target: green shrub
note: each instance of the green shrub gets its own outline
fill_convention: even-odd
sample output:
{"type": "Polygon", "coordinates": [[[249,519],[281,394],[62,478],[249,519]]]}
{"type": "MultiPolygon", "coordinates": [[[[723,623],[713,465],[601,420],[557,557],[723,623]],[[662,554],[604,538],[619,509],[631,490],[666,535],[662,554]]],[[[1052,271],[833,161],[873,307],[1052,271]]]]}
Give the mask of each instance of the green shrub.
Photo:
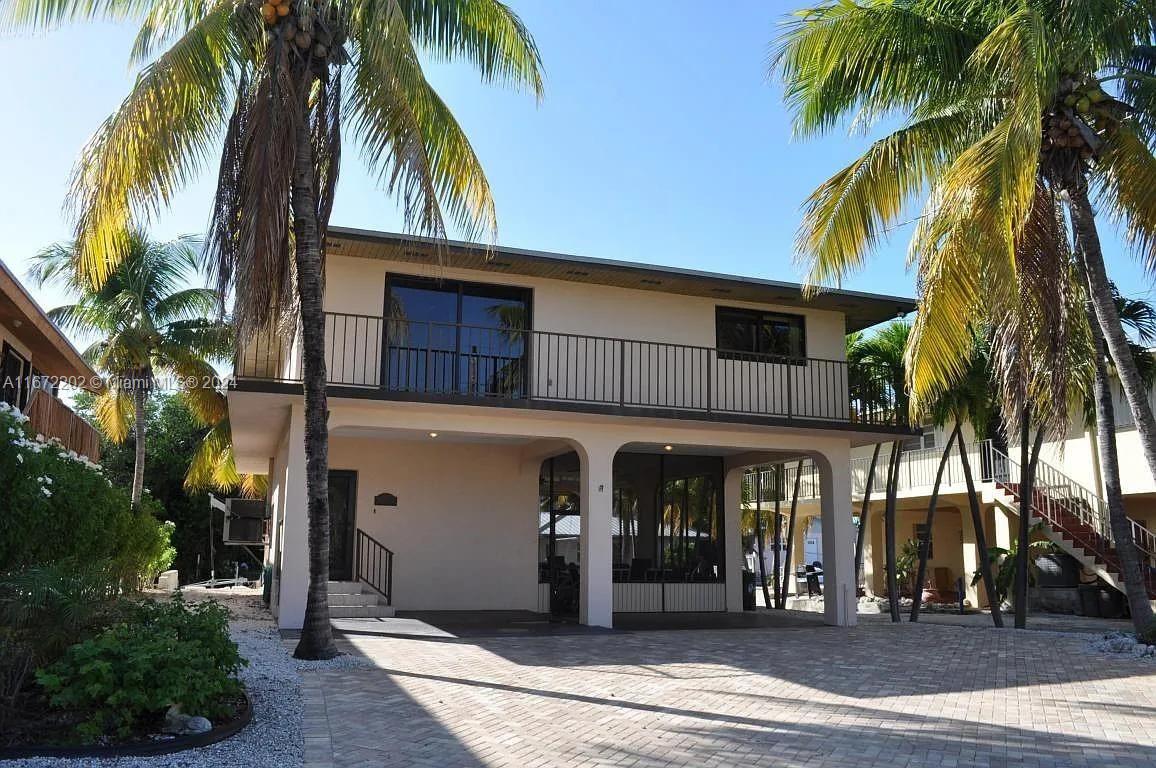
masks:
{"type": "MultiPolygon", "coordinates": [[[[108,563],[83,563],[72,561],[62,561],[48,566],[0,575],[0,701],[11,703],[20,701],[34,670],[59,658],[68,647],[95,634],[123,617],[126,605],[120,594],[120,581],[108,563]]],[[[13,706],[0,706],[0,732],[4,732],[8,716],[13,713],[13,706]]]]}
{"type": "Polygon", "coordinates": [[[68,560],[83,562],[110,562],[114,570],[131,586],[152,578],[172,560],[169,545],[171,530],[161,523],[162,508],[147,496],[137,510],[132,509],[129,491],[115,486],[101,473],[99,466],[52,441],[45,441],[29,434],[25,416],[4,404],[0,404],[0,488],[6,489],[0,496],[0,560],[6,569],[17,570],[68,560]]]}
{"type": "Polygon", "coordinates": [[[89,743],[105,737],[122,738],[151,726],[172,705],[179,705],[184,713],[216,719],[231,713],[231,703],[242,690],[235,674],[245,663],[228,634],[227,611],[215,602],[188,606],[178,596],[165,603],[145,602],[135,606],[128,619],[69,649],[57,662],[35,673],[52,707],[77,713],[82,718],[77,727],[78,738],[89,743]]]}

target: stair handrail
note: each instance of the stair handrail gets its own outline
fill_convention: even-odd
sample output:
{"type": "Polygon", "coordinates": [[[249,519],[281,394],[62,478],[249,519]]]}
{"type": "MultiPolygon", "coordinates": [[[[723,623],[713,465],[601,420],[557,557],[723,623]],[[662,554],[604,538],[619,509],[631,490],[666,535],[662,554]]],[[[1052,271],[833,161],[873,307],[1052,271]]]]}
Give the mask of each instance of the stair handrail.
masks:
{"type": "MultiPolygon", "coordinates": [[[[1040,499],[1033,499],[1032,508],[1051,523],[1063,524],[1055,512],[1064,510],[1110,543],[1112,538],[1108,519],[1106,502],[1094,492],[1072,479],[1052,465],[1041,459],[1037,462],[1034,491],[1042,497],[1044,504],[1036,504],[1040,499]],[[1079,499],[1083,504],[1074,503],[1072,499],[1079,499]]],[[[995,447],[991,440],[985,440],[983,449],[986,457],[984,471],[994,482],[1017,487],[1008,489],[1018,500],[1021,471],[1020,463],[995,447]]]]}
{"type": "Polygon", "coordinates": [[[383,597],[388,605],[392,605],[392,577],[394,553],[360,528],[357,528],[355,542],[355,579],[367,585],[383,597]]]}

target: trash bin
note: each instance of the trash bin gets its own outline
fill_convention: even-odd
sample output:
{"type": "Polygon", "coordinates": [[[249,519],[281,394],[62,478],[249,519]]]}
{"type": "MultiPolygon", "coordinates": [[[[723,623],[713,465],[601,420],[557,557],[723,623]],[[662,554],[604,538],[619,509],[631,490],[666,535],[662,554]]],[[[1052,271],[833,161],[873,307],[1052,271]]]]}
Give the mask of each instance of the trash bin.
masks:
{"type": "Polygon", "coordinates": [[[1101,618],[1099,587],[1095,584],[1079,584],[1078,589],[1080,611],[1083,616],[1101,618]]]}
{"type": "Polygon", "coordinates": [[[262,580],[263,586],[262,597],[264,605],[268,608],[271,602],[271,588],[273,571],[271,564],[264,567],[262,580]]]}
{"type": "Polygon", "coordinates": [[[1114,589],[1099,587],[1097,597],[1099,613],[1096,615],[1106,618],[1120,618],[1124,617],[1126,604],[1122,593],[1114,589]]]}
{"type": "Polygon", "coordinates": [[[747,611],[754,611],[756,608],[756,580],[754,572],[743,570],[743,609],[747,611]]]}

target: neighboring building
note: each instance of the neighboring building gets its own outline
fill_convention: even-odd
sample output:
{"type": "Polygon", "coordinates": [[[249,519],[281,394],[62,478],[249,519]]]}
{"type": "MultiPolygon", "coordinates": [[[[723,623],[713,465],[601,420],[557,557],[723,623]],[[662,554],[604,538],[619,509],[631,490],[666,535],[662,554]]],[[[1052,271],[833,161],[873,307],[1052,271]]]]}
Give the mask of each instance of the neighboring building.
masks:
{"type": "MultiPolygon", "coordinates": [[[[1045,443],[1037,473],[1037,505],[1031,524],[1043,523],[1042,535],[1055,543],[1108,586],[1124,591],[1109,525],[1094,432],[1075,422],[1065,440],[1045,443]]],[[[964,597],[971,606],[987,607],[982,588],[969,583],[978,566],[979,550],[970,512],[962,461],[955,449],[946,464],[933,528],[926,589],[935,597],[950,603],[958,598],[958,581],[963,580],[964,597]]],[[[990,440],[975,441],[971,428],[964,426],[969,462],[978,494],[987,546],[1009,549],[1018,530],[1019,446],[1008,449],[990,440]]],[[[1145,559],[1150,597],[1156,600],[1156,490],[1141,450],[1128,408],[1117,391],[1117,440],[1126,510],[1132,522],[1132,534],[1145,559]]],[[[949,428],[927,427],[905,442],[898,485],[896,522],[897,544],[923,540],[928,505],[949,428]]],[[[883,446],[876,467],[868,512],[862,582],[868,594],[886,595],[884,538],[885,477],[891,446],[883,446]]],[[[809,462],[804,464],[800,487],[795,552],[806,548],[805,531],[817,529],[810,524],[819,516],[817,472],[809,462]]],[[[852,451],[851,470],[855,516],[859,517],[872,448],[858,448],[852,451]]],[[[761,471],[764,514],[770,514],[774,500],[772,469],[761,471]]],[[[780,506],[787,514],[797,467],[787,466],[780,506]]]]}
{"type": "MultiPolygon", "coordinates": [[[[852,449],[911,435],[880,382],[849,381],[844,336],[915,309],[910,299],[829,290],[807,301],[795,284],[514,249],[331,228],[328,238],[325,305],[329,404],[332,615],[385,615],[396,609],[457,610],[515,609],[574,614],[584,624],[610,626],[617,611],[737,611],[742,609],[741,483],[748,467],[806,456],[817,469],[829,624],[855,622],[855,581],[845,557],[856,535],[850,506],[852,449]]],[[[301,626],[308,578],[303,405],[299,340],[273,333],[256,339],[239,354],[229,398],[234,447],[240,471],[269,473],[271,518],[268,558],[274,570],[273,607],[281,627],[301,626]]]]}
{"type": "Polygon", "coordinates": [[[100,459],[100,434],[57,397],[61,383],[96,392],[102,388],[99,377],[4,264],[0,260],[0,401],[16,406],[29,417],[31,427],[38,433],[58,439],[68,448],[95,461],[100,459]]]}

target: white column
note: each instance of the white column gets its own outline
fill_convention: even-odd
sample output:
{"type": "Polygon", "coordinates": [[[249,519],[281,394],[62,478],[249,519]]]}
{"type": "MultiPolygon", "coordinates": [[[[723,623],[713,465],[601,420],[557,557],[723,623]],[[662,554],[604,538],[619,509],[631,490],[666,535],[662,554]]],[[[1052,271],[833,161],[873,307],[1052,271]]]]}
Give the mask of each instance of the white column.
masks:
{"type": "Polygon", "coordinates": [[[286,481],[282,491],[284,500],[282,508],[283,522],[279,600],[278,625],[285,629],[300,629],[303,624],[309,577],[308,552],[308,532],[305,455],[304,450],[304,415],[303,404],[296,403],[291,406],[290,423],[288,433],[286,481]]]}
{"type": "Polygon", "coordinates": [[[962,560],[964,573],[965,599],[974,607],[982,607],[986,602],[986,596],[978,584],[973,586],[971,582],[971,575],[979,569],[979,550],[976,531],[970,513],[970,509],[960,510],[962,538],[962,560]]]}
{"type": "Polygon", "coordinates": [[[741,526],[742,510],[742,479],[746,469],[739,467],[728,470],[724,480],[723,508],[724,566],[726,607],[728,612],[741,612],[743,608],[743,591],[742,582],[744,562],[741,526]]]}
{"type": "Polygon", "coordinates": [[[580,538],[581,546],[581,587],[579,619],[582,624],[609,627],[613,626],[612,541],[613,474],[612,467],[618,445],[602,440],[583,441],[580,452],[582,489],[580,538]]]}
{"type": "Polygon", "coordinates": [[[850,441],[844,444],[824,451],[821,460],[817,460],[821,470],[821,512],[824,583],[824,611],[826,624],[838,626],[854,626],[857,619],[856,585],[853,571],[855,532],[851,509],[850,441]]]}
{"type": "Polygon", "coordinates": [[[875,596],[874,584],[876,568],[875,563],[876,554],[873,540],[875,523],[872,519],[873,515],[873,509],[869,508],[864,518],[865,529],[864,536],[863,565],[863,579],[865,587],[865,593],[869,596],[875,596]]]}

